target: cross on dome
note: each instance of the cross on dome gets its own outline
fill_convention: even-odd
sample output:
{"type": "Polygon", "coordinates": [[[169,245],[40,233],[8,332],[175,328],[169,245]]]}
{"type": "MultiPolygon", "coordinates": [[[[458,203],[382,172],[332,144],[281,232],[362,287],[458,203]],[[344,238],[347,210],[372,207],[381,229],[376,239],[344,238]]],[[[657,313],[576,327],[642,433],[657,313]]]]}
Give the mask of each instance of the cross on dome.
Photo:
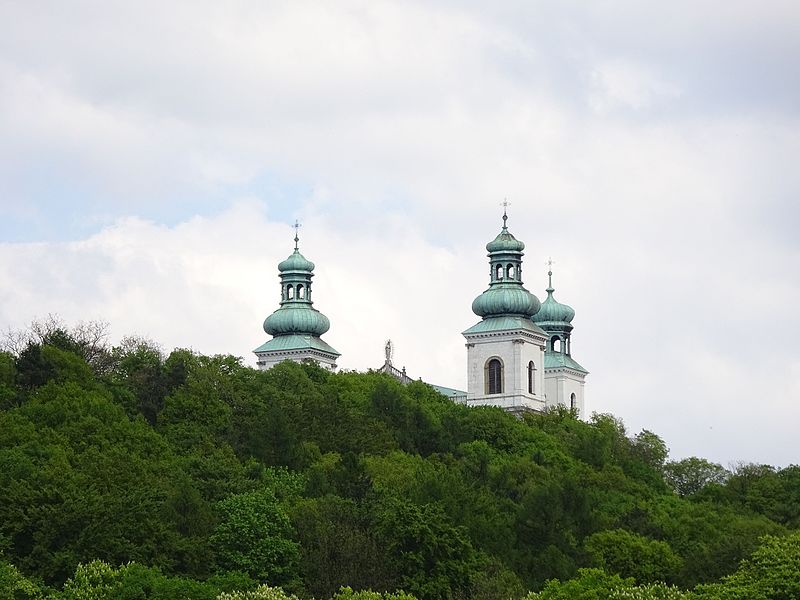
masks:
{"type": "Polygon", "coordinates": [[[294,225],[295,233],[294,241],[295,243],[295,250],[298,250],[299,234],[299,228],[302,226],[299,222],[299,220],[296,220],[294,225]]]}

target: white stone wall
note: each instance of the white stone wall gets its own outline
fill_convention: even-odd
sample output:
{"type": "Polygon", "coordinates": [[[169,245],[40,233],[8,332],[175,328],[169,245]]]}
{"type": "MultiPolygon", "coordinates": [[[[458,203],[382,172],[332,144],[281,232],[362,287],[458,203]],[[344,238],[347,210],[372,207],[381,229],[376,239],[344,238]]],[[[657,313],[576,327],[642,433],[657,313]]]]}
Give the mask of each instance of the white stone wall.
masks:
{"type": "Polygon", "coordinates": [[[468,336],[467,351],[468,374],[467,381],[467,405],[493,405],[511,410],[515,407],[526,407],[541,411],[545,404],[544,391],[544,349],[545,338],[522,331],[511,331],[491,334],[481,334],[468,336]],[[486,394],[485,367],[488,361],[494,357],[499,358],[503,364],[503,394],[486,394]],[[536,368],[533,394],[528,393],[528,364],[531,360],[535,363],[536,368]]]}
{"type": "Polygon", "coordinates": [[[547,407],[551,407],[560,404],[570,409],[571,403],[571,395],[575,393],[575,405],[578,410],[578,416],[582,419],[586,418],[585,411],[585,400],[584,396],[585,380],[585,376],[569,369],[559,368],[557,369],[548,369],[545,374],[545,381],[546,403],[547,407]]]}

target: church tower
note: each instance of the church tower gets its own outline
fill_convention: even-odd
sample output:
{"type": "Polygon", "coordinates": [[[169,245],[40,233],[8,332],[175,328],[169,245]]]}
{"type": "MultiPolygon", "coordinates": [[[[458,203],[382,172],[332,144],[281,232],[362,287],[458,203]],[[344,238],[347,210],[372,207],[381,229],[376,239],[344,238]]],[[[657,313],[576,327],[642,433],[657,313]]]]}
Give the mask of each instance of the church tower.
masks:
{"type": "Polygon", "coordinates": [[[504,209],[502,231],[486,246],[490,264],[490,287],[473,301],[472,311],[483,319],[462,333],[467,341],[468,382],[466,404],[471,405],[494,405],[516,413],[528,411],[545,409],[544,356],[548,335],[530,319],[540,308],[540,301],[522,285],[522,259],[525,245],[509,232],[507,226],[507,215],[504,209]]]}
{"type": "Polygon", "coordinates": [[[299,361],[312,360],[329,370],[334,370],[339,353],[319,337],[330,329],[330,323],[327,317],[313,307],[311,296],[311,282],[315,265],[300,253],[298,247],[299,238],[296,231],[294,252],[278,265],[281,287],[281,297],[280,308],[265,319],[263,327],[265,332],[274,337],[253,351],[258,356],[257,364],[260,369],[266,370],[285,360],[299,361]]]}
{"type": "Polygon", "coordinates": [[[551,267],[548,274],[547,297],[538,312],[533,316],[533,320],[548,335],[544,364],[545,389],[548,406],[562,405],[575,410],[580,418],[585,418],[584,394],[585,378],[588,372],[571,357],[571,334],[573,327],[571,323],[576,312],[570,307],[555,300],[553,296],[552,273],[551,267]]]}

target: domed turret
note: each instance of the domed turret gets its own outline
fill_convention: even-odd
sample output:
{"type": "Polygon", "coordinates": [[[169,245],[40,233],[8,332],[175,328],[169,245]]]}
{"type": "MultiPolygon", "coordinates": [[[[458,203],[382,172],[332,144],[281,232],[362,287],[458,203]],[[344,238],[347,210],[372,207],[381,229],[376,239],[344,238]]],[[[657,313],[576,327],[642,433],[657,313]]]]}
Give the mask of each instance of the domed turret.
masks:
{"type": "Polygon", "coordinates": [[[574,309],[567,305],[560,303],[554,299],[553,295],[554,289],[552,286],[552,271],[548,271],[549,283],[547,290],[547,296],[540,309],[533,317],[533,321],[546,330],[557,326],[561,327],[570,326],[571,322],[575,315],[574,309]]]}
{"type": "Polygon", "coordinates": [[[531,317],[540,309],[540,302],[536,296],[522,286],[522,258],[525,244],[514,237],[507,229],[507,215],[504,210],[502,230],[495,239],[486,245],[490,262],[490,287],[472,302],[473,313],[485,318],[496,316],[514,316],[531,317]]]}
{"type": "Polygon", "coordinates": [[[508,315],[532,316],[539,310],[540,304],[537,298],[520,285],[514,286],[507,284],[500,284],[489,288],[474,300],[472,304],[472,309],[475,314],[482,317],[508,315]]]}
{"type": "Polygon", "coordinates": [[[278,265],[281,284],[281,296],[280,307],[265,319],[263,326],[264,331],[274,337],[255,351],[259,359],[259,366],[267,369],[283,360],[314,360],[333,370],[339,353],[319,338],[331,328],[329,319],[313,307],[311,296],[311,282],[315,265],[301,254],[298,247],[299,238],[296,232],[294,252],[278,265]]]}
{"type": "Polygon", "coordinates": [[[493,241],[489,242],[486,246],[488,253],[505,252],[522,252],[526,245],[521,241],[517,240],[507,229],[504,218],[504,225],[502,230],[493,241]]]}
{"type": "MultiPolygon", "coordinates": [[[[572,321],[576,315],[574,309],[567,305],[556,301],[553,295],[554,291],[552,283],[552,267],[548,271],[548,281],[547,296],[540,309],[532,318],[533,322],[548,334],[549,338],[547,346],[549,353],[557,353],[569,357],[571,353],[571,333],[573,329],[572,321]]],[[[548,263],[552,265],[552,260],[548,263]]]]}
{"type": "Polygon", "coordinates": [[[289,334],[304,334],[320,336],[329,330],[330,323],[328,318],[309,304],[304,306],[300,305],[287,305],[279,309],[266,318],[263,327],[265,332],[270,335],[277,336],[289,334]]]}
{"type": "Polygon", "coordinates": [[[279,264],[278,269],[280,273],[295,271],[313,272],[315,267],[314,263],[308,260],[300,253],[298,248],[296,247],[293,254],[279,264]]]}

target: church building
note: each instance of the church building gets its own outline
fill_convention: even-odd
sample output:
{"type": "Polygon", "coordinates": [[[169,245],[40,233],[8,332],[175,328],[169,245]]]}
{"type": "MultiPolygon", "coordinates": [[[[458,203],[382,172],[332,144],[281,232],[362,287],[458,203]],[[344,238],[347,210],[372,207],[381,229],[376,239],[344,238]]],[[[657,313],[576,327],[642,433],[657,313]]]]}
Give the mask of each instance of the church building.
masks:
{"type": "Polygon", "coordinates": [[[467,340],[467,405],[495,405],[511,412],[540,411],[546,408],[561,405],[574,409],[579,416],[584,416],[584,385],[587,372],[571,356],[570,337],[575,310],[553,298],[552,271],[548,272],[550,284],[547,289],[547,298],[543,303],[523,286],[522,258],[525,244],[510,233],[507,226],[507,215],[504,210],[502,231],[486,247],[490,264],[488,288],[472,302],[472,311],[483,319],[462,333],[467,340]]]}
{"type": "MultiPolygon", "coordinates": [[[[507,224],[508,217],[504,209],[502,231],[486,246],[489,260],[489,287],[472,302],[472,311],[482,319],[463,333],[467,343],[467,392],[440,386],[432,386],[454,401],[472,405],[492,405],[517,414],[562,405],[574,410],[580,418],[585,416],[584,393],[586,370],[572,358],[570,337],[575,310],[555,300],[552,282],[552,262],[548,275],[547,297],[543,303],[523,286],[523,260],[525,244],[510,233],[507,224]]],[[[294,253],[278,265],[281,287],[281,306],[264,321],[264,331],[273,337],[254,351],[259,369],[268,369],[284,360],[299,362],[312,359],[328,370],[335,370],[339,353],[320,338],[330,327],[329,319],[312,306],[311,289],[314,265],[299,252],[296,232],[294,253]]],[[[380,369],[406,384],[413,380],[405,371],[396,369],[391,362],[391,342],[387,342],[385,364],[380,369]]]]}

